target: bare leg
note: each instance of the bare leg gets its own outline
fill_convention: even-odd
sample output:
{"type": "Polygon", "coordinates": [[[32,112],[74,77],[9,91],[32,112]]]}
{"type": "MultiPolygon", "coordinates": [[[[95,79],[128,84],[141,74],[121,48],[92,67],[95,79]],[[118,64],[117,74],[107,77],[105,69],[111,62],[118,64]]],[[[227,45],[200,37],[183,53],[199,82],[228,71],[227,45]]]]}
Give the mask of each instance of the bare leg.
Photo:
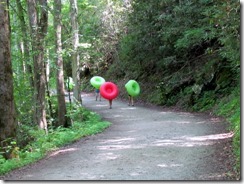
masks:
{"type": "Polygon", "coordinates": [[[132,95],[131,97],[131,103],[133,107],[134,105],[134,101],[132,95]]]}
{"type": "Polygon", "coordinates": [[[128,99],[129,97],[129,103],[128,104],[130,107],[131,103],[131,96],[129,95],[128,99]]]}
{"type": "Polygon", "coordinates": [[[109,105],[110,107],[108,108],[112,109],[112,100],[109,100],[109,105]]]}
{"type": "Polygon", "coordinates": [[[95,94],[96,94],[96,100],[97,102],[98,95],[97,91],[95,94]]]}

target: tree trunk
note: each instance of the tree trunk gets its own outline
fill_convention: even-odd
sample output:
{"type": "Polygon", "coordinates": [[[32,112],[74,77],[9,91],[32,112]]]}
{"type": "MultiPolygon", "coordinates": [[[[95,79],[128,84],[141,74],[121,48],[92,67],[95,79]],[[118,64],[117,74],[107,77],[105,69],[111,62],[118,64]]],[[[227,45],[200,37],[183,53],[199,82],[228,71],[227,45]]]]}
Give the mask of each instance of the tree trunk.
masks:
{"type": "Polygon", "coordinates": [[[15,109],[13,93],[13,78],[11,61],[10,46],[10,25],[9,21],[8,2],[7,0],[1,0],[0,3],[0,59],[0,148],[4,148],[6,145],[6,139],[11,138],[15,138],[16,134],[16,126],[15,109]]]}
{"type": "Polygon", "coordinates": [[[26,64],[27,72],[29,79],[30,86],[33,88],[34,87],[33,74],[32,67],[30,61],[30,47],[28,37],[29,39],[29,31],[24,18],[24,11],[20,0],[16,0],[18,15],[20,23],[20,25],[23,41],[23,52],[24,64],[26,64]]]}
{"type": "Polygon", "coordinates": [[[39,128],[43,129],[47,132],[46,112],[45,107],[45,66],[44,59],[45,43],[44,39],[47,32],[47,22],[48,18],[47,7],[47,0],[41,0],[37,1],[33,0],[27,0],[28,4],[28,11],[31,30],[32,40],[32,50],[34,53],[33,59],[34,63],[34,74],[35,102],[34,121],[38,124],[39,128]]]}
{"type": "Polygon", "coordinates": [[[57,125],[60,126],[67,126],[66,106],[65,101],[64,79],[63,65],[62,48],[62,42],[61,38],[62,32],[61,19],[61,9],[62,3],[61,5],[61,0],[55,0],[54,3],[55,10],[54,21],[56,33],[56,50],[57,56],[56,60],[57,70],[57,87],[58,107],[58,121],[57,125]]]}
{"type": "Polygon", "coordinates": [[[79,60],[80,58],[78,50],[79,38],[78,31],[79,33],[78,18],[78,13],[77,0],[70,0],[70,4],[71,20],[72,29],[73,33],[72,44],[73,48],[72,59],[72,77],[75,84],[74,89],[74,96],[78,101],[82,102],[82,100],[80,94],[80,74],[79,66],[80,68],[79,60]]]}
{"type": "MultiPolygon", "coordinates": [[[[44,68],[45,72],[44,71],[45,75],[45,79],[46,89],[47,101],[49,109],[49,114],[51,118],[55,118],[55,117],[52,106],[50,91],[49,83],[50,73],[50,64],[49,64],[50,62],[48,58],[47,59],[47,63],[45,65],[45,70],[44,68]]],[[[47,53],[49,53],[48,49],[47,52],[47,53]]],[[[46,54],[48,55],[50,54],[48,54],[46,54]]],[[[50,56],[46,56],[48,57],[50,56]]]]}

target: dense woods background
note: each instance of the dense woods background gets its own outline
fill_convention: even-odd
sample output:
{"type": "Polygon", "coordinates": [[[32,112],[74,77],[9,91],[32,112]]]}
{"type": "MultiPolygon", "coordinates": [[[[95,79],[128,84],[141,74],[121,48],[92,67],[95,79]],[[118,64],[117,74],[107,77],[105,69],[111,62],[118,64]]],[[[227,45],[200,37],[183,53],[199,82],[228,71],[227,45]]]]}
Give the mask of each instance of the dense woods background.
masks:
{"type": "Polygon", "coordinates": [[[107,80],[116,82],[121,89],[120,97],[127,97],[123,87],[127,80],[132,79],[137,80],[140,84],[142,92],[138,100],[159,105],[175,106],[192,111],[208,111],[216,115],[224,116],[230,123],[230,130],[234,132],[233,147],[237,159],[236,170],[240,170],[240,9],[240,2],[235,0],[109,0],[25,0],[18,0],[12,1],[0,0],[0,15],[1,25],[6,24],[0,27],[0,62],[1,66],[0,75],[0,102],[5,105],[0,107],[0,122],[1,161],[6,162],[15,148],[24,149],[34,138],[29,132],[37,127],[47,134],[55,130],[59,127],[73,127],[74,118],[71,114],[77,109],[65,103],[65,90],[69,91],[64,83],[69,77],[73,77],[76,104],[82,104],[80,92],[93,90],[89,83],[90,78],[94,75],[101,75],[107,80]],[[11,34],[6,35],[9,25],[11,29],[11,34]],[[2,50],[10,49],[11,56],[2,50]]]}

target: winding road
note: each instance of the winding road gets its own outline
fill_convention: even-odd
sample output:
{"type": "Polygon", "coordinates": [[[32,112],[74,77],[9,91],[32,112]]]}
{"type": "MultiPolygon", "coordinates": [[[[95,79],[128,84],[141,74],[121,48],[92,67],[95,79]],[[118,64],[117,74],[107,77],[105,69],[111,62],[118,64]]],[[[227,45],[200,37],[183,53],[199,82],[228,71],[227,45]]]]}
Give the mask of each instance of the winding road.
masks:
{"type": "Polygon", "coordinates": [[[83,106],[98,113],[106,120],[112,122],[112,125],[102,133],[84,138],[77,142],[60,149],[52,153],[42,160],[36,163],[11,172],[5,176],[4,180],[220,180],[224,179],[228,170],[225,161],[219,156],[224,149],[226,143],[232,135],[225,128],[225,124],[219,118],[209,116],[205,114],[196,114],[184,112],[177,112],[166,110],[161,107],[150,107],[141,106],[136,103],[134,107],[128,106],[125,102],[118,100],[114,100],[112,109],[109,109],[108,102],[104,99],[96,102],[94,94],[82,94],[83,106]]]}

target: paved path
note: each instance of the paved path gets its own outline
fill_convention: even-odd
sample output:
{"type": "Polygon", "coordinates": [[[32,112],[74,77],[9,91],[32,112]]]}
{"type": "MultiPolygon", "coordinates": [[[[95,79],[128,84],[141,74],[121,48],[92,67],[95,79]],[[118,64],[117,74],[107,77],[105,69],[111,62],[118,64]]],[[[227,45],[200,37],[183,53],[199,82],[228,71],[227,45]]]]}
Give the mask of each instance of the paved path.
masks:
{"type": "Polygon", "coordinates": [[[82,139],[74,144],[65,147],[60,150],[53,153],[46,158],[37,163],[11,173],[4,179],[9,180],[218,180],[222,179],[227,170],[223,161],[218,157],[219,153],[223,151],[224,145],[230,134],[226,132],[223,125],[218,118],[212,118],[208,116],[183,112],[172,112],[161,109],[163,108],[130,107],[125,103],[118,100],[113,101],[113,108],[109,109],[107,100],[95,101],[94,95],[83,95],[82,97],[84,106],[102,115],[102,117],[113,123],[110,127],[102,133],[82,139]]]}

